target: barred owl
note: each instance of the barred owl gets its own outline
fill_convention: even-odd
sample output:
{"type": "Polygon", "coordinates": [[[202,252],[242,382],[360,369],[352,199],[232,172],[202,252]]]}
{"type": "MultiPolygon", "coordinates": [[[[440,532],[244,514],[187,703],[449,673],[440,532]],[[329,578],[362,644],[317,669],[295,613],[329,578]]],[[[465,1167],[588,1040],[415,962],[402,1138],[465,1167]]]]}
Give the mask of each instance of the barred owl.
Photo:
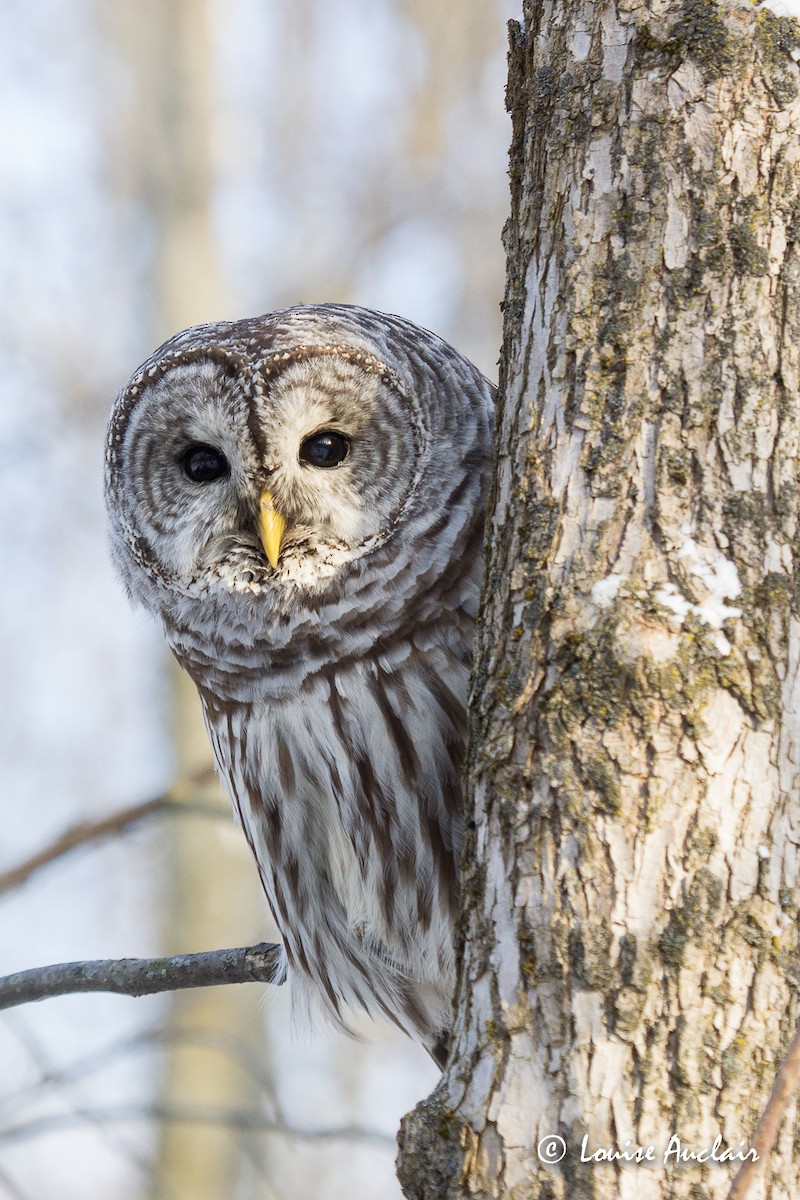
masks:
{"type": "Polygon", "coordinates": [[[105,485],[114,559],[130,596],[160,619],[173,654],[197,685],[217,764],[227,784],[283,938],[286,970],[301,1008],[315,996],[345,1028],[345,1005],[388,1016],[440,1058],[448,1026],[454,980],[453,930],[462,821],[460,772],[466,735],[466,693],[481,570],[482,531],[493,411],[493,388],[469,362],[439,338],[405,320],[349,306],[317,305],[184,330],[156,351],[120,393],[110,418],[105,485]]]}

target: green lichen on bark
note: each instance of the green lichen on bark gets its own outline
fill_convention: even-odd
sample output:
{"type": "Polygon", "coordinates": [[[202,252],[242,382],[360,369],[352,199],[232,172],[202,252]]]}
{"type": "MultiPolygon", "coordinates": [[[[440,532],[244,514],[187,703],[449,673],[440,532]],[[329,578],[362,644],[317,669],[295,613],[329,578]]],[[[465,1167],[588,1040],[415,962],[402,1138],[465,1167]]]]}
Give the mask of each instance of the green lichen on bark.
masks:
{"type": "Polygon", "coordinates": [[[800,28],[796,20],[775,14],[770,9],[763,9],[758,12],[755,24],[755,33],[758,45],[760,58],[765,68],[765,79],[770,92],[779,107],[786,108],[798,94],[797,75],[790,68],[792,51],[800,45],[800,28]]]}
{"type": "Polygon", "coordinates": [[[451,1186],[459,1177],[465,1149],[474,1142],[474,1134],[465,1121],[441,1102],[441,1094],[437,1091],[403,1119],[398,1138],[399,1153],[398,1164],[398,1177],[407,1200],[431,1200],[452,1195],[451,1186]]]}
{"type": "Polygon", "coordinates": [[[673,30],[670,40],[676,52],[679,48],[692,58],[701,68],[706,79],[713,80],[730,68],[735,54],[735,43],[730,35],[723,8],[714,0],[684,0],[681,14],[673,30]]]}
{"type": "Polygon", "coordinates": [[[570,964],[577,986],[591,990],[603,991],[610,985],[615,976],[612,954],[614,939],[613,931],[606,921],[601,919],[588,922],[578,929],[572,931],[570,939],[570,964]]]}
{"type": "Polygon", "coordinates": [[[606,621],[585,632],[576,630],[568,632],[558,646],[554,657],[559,674],[543,697],[540,710],[544,719],[553,716],[549,726],[553,731],[558,725],[568,737],[590,717],[600,722],[614,723],[628,720],[635,714],[637,700],[642,698],[642,682],[635,665],[620,657],[616,622],[606,621]]]}
{"type": "Polygon", "coordinates": [[[704,868],[696,873],[687,891],[684,901],[670,912],[667,924],[657,944],[657,951],[668,973],[674,973],[682,965],[688,944],[693,944],[709,950],[717,936],[717,922],[723,898],[724,882],[704,868]]]}

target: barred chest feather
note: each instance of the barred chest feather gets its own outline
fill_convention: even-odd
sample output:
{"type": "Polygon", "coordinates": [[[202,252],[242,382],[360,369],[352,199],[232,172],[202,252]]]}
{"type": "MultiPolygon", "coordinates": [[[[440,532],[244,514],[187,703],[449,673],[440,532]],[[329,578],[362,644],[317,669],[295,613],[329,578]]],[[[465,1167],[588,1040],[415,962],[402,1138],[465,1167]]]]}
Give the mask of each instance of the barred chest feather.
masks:
{"type": "Polygon", "coordinates": [[[456,872],[461,838],[461,788],[459,774],[464,750],[468,652],[410,642],[338,669],[331,666],[307,678],[295,695],[249,702],[219,700],[200,689],[214,751],[259,867],[265,890],[284,940],[290,979],[301,1009],[307,1009],[315,993],[335,1020],[342,1024],[342,1007],[350,1004],[386,1015],[428,1044],[449,1024],[454,978],[452,928],[457,898],[456,872]]]}

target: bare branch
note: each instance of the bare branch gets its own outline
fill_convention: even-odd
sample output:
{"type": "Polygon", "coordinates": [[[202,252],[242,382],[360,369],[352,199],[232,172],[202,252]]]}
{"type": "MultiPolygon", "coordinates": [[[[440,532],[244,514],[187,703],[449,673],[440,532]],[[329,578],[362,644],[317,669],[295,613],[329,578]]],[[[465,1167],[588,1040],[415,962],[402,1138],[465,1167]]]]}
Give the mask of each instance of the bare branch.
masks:
{"type": "Polygon", "coordinates": [[[743,1163],[734,1179],[728,1195],[728,1200],[745,1200],[748,1191],[772,1150],[789,1101],[800,1083],[800,1023],[796,1030],[785,1059],[777,1075],[765,1109],[751,1143],[758,1156],[758,1161],[747,1160],[743,1163]]]}
{"type": "MultiPolygon", "coordinates": [[[[215,1027],[196,1026],[171,1029],[158,1024],[115,1039],[101,1047],[59,1066],[43,1062],[39,1063],[40,1078],[0,1097],[0,1121],[6,1109],[18,1112],[26,1106],[39,1101],[44,1088],[51,1087],[65,1090],[118,1062],[125,1056],[163,1050],[164,1044],[211,1048],[235,1061],[240,1068],[249,1075],[278,1117],[282,1119],[280,1102],[275,1092],[273,1079],[253,1051],[252,1045],[244,1038],[215,1027]]],[[[30,1051],[30,1029],[22,1020],[23,1014],[12,1014],[7,1011],[2,1019],[5,1027],[30,1051]]]]}
{"type": "Polygon", "coordinates": [[[262,943],[256,946],[185,955],[148,959],[97,960],[53,965],[17,973],[0,979],[0,1009],[66,994],[89,992],[108,992],[132,996],[138,996],[182,989],[247,982],[282,983],[280,947],[274,944],[262,943]]]}
{"type": "Polygon", "coordinates": [[[84,1109],[71,1113],[57,1113],[40,1116],[0,1130],[0,1143],[15,1142],[72,1127],[83,1119],[99,1125],[150,1120],[218,1125],[245,1131],[258,1131],[280,1133],[299,1140],[322,1142],[340,1140],[365,1143],[396,1148],[395,1136],[351,1125],[304,1128],[292,1125],[255,1111],[215,1109],[190,1106],[140,1105],[131,1104],[99,1109],[84,1109]]]}
{"type": "MultiPolygon", "coordinates": [[[[0,873],[0,895],[24,884],[33,875],[46,866],[75,850],[120,833],[154,815],[164,814],[181,816],[196,815],[229,818],[229,810],[222,806],[179,799],[175,793],[171,791],[155,798],[132,805],[100,819],[80,821],[70,826],[50,843],[16,866],[0,873]]],[[[199,778],[191,782],[202,782],[199,778]]]]}

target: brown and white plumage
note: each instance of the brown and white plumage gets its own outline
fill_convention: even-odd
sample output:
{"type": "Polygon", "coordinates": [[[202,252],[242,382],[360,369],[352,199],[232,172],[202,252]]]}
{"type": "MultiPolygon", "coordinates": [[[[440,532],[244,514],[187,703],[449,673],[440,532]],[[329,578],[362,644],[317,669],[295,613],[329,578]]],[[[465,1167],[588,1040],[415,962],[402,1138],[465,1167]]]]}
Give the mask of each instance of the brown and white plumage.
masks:
{"type": "Polygon", "coordinates": [[[319,305],[187,330],[163,345],[122,390],[111,416],[107,450],[107,493],[114,557],[131,596],[160,618],[174,654],[198,686],[215,755],[259,867],[266,893],[283,936],[290,975],[302,1003],[315,993],[338,1021],[346,1004],[384,1013],[431,1047],[448,1024],[454,976],[453,933],[461,827],[460,769],[466,736],[466,692],[480,580],[482,533],[494,390],[473,366],[438,337],[399,318],[347,306],[319,305]]]}

